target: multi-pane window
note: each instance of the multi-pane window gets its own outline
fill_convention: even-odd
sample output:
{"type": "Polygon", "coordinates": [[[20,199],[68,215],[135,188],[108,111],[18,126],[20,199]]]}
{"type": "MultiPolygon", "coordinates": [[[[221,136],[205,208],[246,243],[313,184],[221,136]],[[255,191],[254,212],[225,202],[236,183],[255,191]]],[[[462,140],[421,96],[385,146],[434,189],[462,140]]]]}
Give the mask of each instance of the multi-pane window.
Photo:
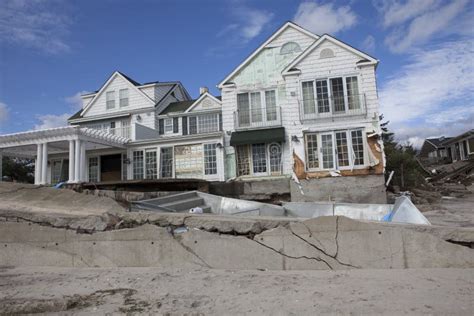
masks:
{"type": "Polygon", "coordinates": [[[363,165],[364,163],[364,146],[363,142],[362,131],[360,130],[354,130],[356,131],[351,131],[352,145],[353,150],[355,159],[354,160],[354,165],[363,165]]]}
{"type": "Polygon", "coordinates": [[[270,172],[273,174],[280,174],[282,169],[281,162],[281,148],[280,144],[274,143],[269,145],[269,149],[270,167],[270,172]]]}
{"type": "Polygon", "coordinates": [[[321,145],[322,163],[323,169],[330,169],[334,168],[334,154],[333,139],[333,135],[331,134],[322,134],[321,137],[321,145]]]}
{"type": "Polygon", "coordinates": [[[98,177],[99,173],[99,158],[97,157],[90,157],[89,160],[89,171],[88,169],[89,182],[97,182],[99,181],[98,177]]]}
{"type": "Polygon", "coordinates": [[[174,156],[175,178],[200,178],[203,174],[203,146],[200,144],[193,145],[174,146],[174,156]]]}
{"type": "Polygon", "coordinates": [[[60,160],[54,160],[52,161],[51,172],[51,183],[54,184],[59,183],[61,180],[61,171],[62,161],[60,160]]]}
{"type": "Polygon", "coordinates": [[[333,109],[334,112],[344,112],[345,110],[344,89],[343,80],[342,76],[337,78],[331,78],[330,81],[331,89],[332,93],[333,109]]]}
{"type": "Polygon", "coordinates": [[[268,90],[266,91],[259,92],[241,93],[237,94],[237,117],[239,126],[248,126],[254,123],[260,123],[264,121],[273,121],[277,120],[278,116],[276,100],[276,90],[268,90]]]}
{"type": "Polygon", "coordinates": [[[204,144],[204,174],[206,175],[210,175],[217,174],[217,161],[216,144],[204,144]]]}
{"type": "Polygon", "coordinates": [[[115,108],[115,91],[108,91],[106,94],[106,107],[107,109],[111,109],[115,108]]]}
{"type": "Polygon", "coordinates": [[[133,179],[135,180],[139,179],[143,179],[144,173],[143,150],[138,150],[140,151],[133,151],[133,179]]]}
{"type": "Polygon", "coordinates": [[[309,169],[315,169],[319,168],[319,162],[318,145],[317,134],[307,134],[306,137],[306,149],[307,161],[307,165],[309,169]]]}
{"type": "Polygon", "coordinates": [[[173,147],[161,147],[160,152],[160,178],[169,178],[173,177],[173,147]]]}
{"type": "Polygon", "coordinates": [[[265,91],[266,112],[267,120],[268,121],[272,121],[277,120],[277,116],[276,97],[276,92],[275,90],[271,90],[269,91],[265,91]]]}
{"type": "Polygon", "coordinates": [[[317,80],[316,83],[316,90],[318,109],[318,113],[325,113],[330,112],[330,104],[328,88],[327,81],[325,80],[317,80]]]}
{"type": "Polygon", "coordinates": [[[352,76],[354,77],[347,77],[345,78],[346,82],[346,87],[348,102],[348,109],[351,110],[356,109],[360,109],[360,103],[358,85],[358,81],[356,76],[352,76]]]}
{"type": "Polygon", "coordinates": [[[303,108],[304,114],[311,114],[315,113],[315,107],[314,86],[314,82],[312,81],[308,81],[306,82],[302,82],[303,103],[303,108]]]}
{"type": "Polygon", "coordinates": [[[237,174],[238,176],[249,175],[250,173],[250,163],[249,146],[247,145],[239,145],[241,146],[236,146],[236,150],[237,170],[237,174]]]}
{"type": "Polygon", "coordinates": [[[330,169],[345,168],[364,165],[364,147],[363,130],[344,130],[340,131],[321,133],[307,133],[305,137],[306,157],[307,169],[330,169]]]}
{"type": "Polygon", "coordinates": [[[347,135],[346,131],[341,131],[343,132],[335,132],[336,140],[337,162],[338,166],[348,166],[350,165],[347,140],[347,135]]]}
{"type": "Polygon", "coordinates": [[[164,130],[165,134],[172,133],[173,133],[173,119],[171,118],[168,118],[164,119],[164,130]]]}
{"type": "Polygon", "coordinates": [[[189,134],[196,134],[198,133],[197,124],[197,117],[193,116],[194,117],[189,117],[189,134]]]}
{"type": "Polygon", "coordinates": [[[146,149],[145,152],[145,165],[146,179],[157,179],[157,153],[156,149],[146,149]]]}
{"type": "Polygon", "coordinates": [[[263,173],[267,172],[266,150],[266,146],[262,143],[263,144],[252,144],[252,157],[253,173],[263,173]]]}
{"type": "Polygon", "coordinates": [[[129,105],[129,93],[128,89],[120,89],[119,92],[119,103],[120,107],[125,107],[129,105]]]}
{"type": "Polygon", "coordinates": [[[217,113],[212,114],[199,115],[198,118],[198,133],[204,133],[215,132],[219,131],[219,114],[217,113]]]}

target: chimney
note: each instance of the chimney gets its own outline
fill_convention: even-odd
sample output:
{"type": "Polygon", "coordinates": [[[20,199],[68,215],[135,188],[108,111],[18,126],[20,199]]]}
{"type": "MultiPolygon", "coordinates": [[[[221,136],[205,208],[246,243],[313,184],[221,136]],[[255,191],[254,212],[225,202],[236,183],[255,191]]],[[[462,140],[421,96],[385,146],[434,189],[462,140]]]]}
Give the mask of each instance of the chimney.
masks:
{"type": "Polygon", "coordinates": [[[209,92],[209,91],[208,87],[207,87],[203,86],[205,87],[200,87],[199,90],[200,95],[204,94],[205,93],[209,92]]]}

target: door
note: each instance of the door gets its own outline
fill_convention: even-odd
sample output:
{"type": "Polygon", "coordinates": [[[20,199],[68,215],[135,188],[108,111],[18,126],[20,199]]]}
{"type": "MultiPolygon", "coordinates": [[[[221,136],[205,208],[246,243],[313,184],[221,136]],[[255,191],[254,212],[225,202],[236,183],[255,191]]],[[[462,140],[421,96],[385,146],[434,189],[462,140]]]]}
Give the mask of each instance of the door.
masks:
{"type": "Polygon", "coordinates": [[[321,154],[322,168],[325,169],[334,169],[334,159],[335,155],[334,153],[333,138],[333,134],[331,133],[323,133],[325,134],[321,134],[321,154]]]}
{"type": "Polygon", "coordinates": [[[101,168],[100,169],[101,173],[100,182],[111,181],[121,181],[122,167],[121,154],[115,154],[113,155],[106,155],[100,157],[100,164],[101,168]]]}
{"type": "Polygon", "coordinates": [[[332,96],[333,107],[333,111],[335,114],[345,112],[345,104],[344,89],[343,80],[342,76],[337,78],[331,78],[330,81],[332,96]]]}

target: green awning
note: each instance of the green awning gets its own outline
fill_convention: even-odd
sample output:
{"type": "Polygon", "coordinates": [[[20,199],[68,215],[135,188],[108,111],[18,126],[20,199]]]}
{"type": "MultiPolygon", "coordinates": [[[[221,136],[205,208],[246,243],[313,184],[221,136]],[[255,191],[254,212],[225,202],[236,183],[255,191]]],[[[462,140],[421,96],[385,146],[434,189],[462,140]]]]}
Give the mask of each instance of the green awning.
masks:
{"type": "Polygon", "coordinates": [[[285,131],[284,127],[277,127],[279,128],[274,128],[254,130],[242,131],[233,132],[231,136],[230,143],[231,146],[240,145],[259,143],[284,142],[285,142],[285,131]]]}

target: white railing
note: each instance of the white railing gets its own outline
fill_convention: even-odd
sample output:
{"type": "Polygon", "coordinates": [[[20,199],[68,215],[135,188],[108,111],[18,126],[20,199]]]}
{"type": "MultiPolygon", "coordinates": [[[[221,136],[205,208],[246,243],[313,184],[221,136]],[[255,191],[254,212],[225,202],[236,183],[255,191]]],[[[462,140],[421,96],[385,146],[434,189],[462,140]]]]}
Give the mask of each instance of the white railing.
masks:
{"type": "Polygon", "coordinates": [[[245,110],[238,110],[234,112],[234,116],[235,126],[236,129],[243,129],[256,128],[278,126],[282,126],[281,115],[281,107],[275,107],[273,108],[264,108],[245,110]]]}
{"type": "Polygon", "coordinates": [[[324,98],[314,99],[300,100],[300,116],[301,120],[328,119],[334,119],[339,117],[352,116],[366,116],[367,112],[365,94],[360,94],[356,95],[349,95],[331,96],[324,98]]]}
{"type": "Polygon", "coordinates": [[[105,130],[111,134],[119,136],[126,138],[131,138],[131,126],[125,126],[123,127],[109,128],[105,130]]]}

